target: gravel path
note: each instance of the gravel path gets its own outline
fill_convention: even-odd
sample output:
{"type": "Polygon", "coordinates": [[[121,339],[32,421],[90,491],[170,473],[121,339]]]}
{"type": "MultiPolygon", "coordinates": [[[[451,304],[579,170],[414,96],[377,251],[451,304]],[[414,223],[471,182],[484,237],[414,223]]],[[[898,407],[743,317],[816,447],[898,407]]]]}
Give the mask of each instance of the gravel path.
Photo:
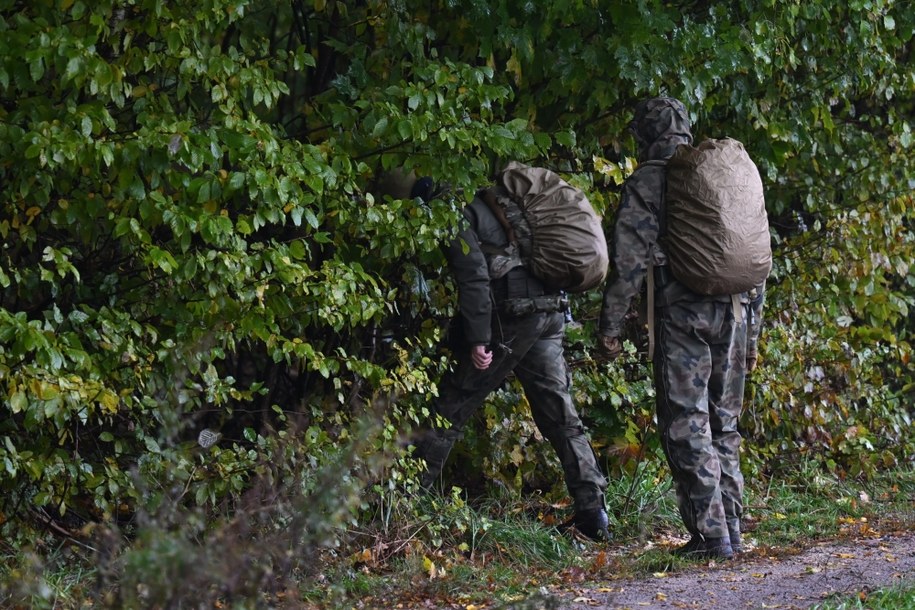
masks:
{"type": "Polygon", "coordinates": [[[872,591],[906,583],[915,584],[915,532],[905,532],[894,536],[818,544],[795,555],[771,557],[762,549],[758,549],[732,562],[712,563],[674,574],[659,574],[640,580],[611,580],[596,588],[581,589],[570,593],[561,601],[560,608],[574,610],[592,609],[671,610],[695,609],[752,610],[773,609],[786,610],[807,609],[834,596],[865,595],[872,591]]]}

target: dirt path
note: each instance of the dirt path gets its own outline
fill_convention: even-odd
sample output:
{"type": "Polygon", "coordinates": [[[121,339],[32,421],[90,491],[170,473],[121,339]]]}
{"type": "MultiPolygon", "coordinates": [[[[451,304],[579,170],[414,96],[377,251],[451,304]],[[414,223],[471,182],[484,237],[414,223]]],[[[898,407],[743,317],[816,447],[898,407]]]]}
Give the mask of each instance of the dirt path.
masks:
{"type": "Polygon", "coordinates": [[[762,549],[758,549],[734,561],[707,565],[698,565],[695,569],[670,575],[660,574],[640,580],[612,580],[597,588],[581,589],[566,595],[559,606],[564,609],[579,610],[590,609],[671,610],[719,608],[727,610],[806,609],[835,595],[844,596],[857,595],[905,583],[915,584],[915,532],[910,531],[893,536],[818,544],[794,555],[772,557],[762,549]]]}

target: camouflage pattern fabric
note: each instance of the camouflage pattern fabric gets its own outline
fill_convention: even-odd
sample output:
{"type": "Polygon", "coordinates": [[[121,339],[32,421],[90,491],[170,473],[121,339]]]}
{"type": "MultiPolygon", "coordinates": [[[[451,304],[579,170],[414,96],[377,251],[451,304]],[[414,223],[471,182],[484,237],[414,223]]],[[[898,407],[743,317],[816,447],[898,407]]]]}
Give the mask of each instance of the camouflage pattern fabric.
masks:
{"type": "Polygon", "coordinates": [[[739,521],[743,512],[743,477],[740,471],[739,454],[741,439],[737,429],[744,389],[746,345],[746,316],[740,325],[735,320],[732,304],[728,302],[703,301],[695,302],[681,301],[657,310],[656,327],[657,346],[654,362],[658,427],[662,445],[673,474],[679,509],[684,523],[691,534],[714,538],[728,537],[727,519],[739,521]]]}
{"type": "MultiPolygon", "coordinates": [[[[667,274],[655,273],[666,277],[658,283],[655,295],[655,346],[654,369],[659,435],[673,475],[682,519],[691,534],[714,538],[728,536],[728,521],[737,530],[742,512],[743,478],[739,469],[740,436],[736,428],[742,406],[747,350],[755,352],[761,325],[765,285],[739,297],[745,311],[739,324],[735,319],[730,295],[707,297],[692,292],[667,274]]],[[[668,261],[660,237],[666,187],[665,162],[680,144],[690,144],[692,137],[684,104],[669,98],[654,98],[638,105],[631,127],[640,146],[640,166],[625,183],[612,234],[611,272],[604,293],[599,333],[619,338],[634,299],[640,294],[651,266],[663,272],[668,261]]]]}
{"type": "Polygon", "coordinates": [[[652,165],[639,167],[623,185],[623,196],[619,206],[610,239],[612,265],[604,293],[600,322],[600,332],[610,336],[620,336],[633,301],[642,292],[650,262],[657,267],[668,264],[666,256],[658,245],[659,225],[658,219],[662,203],[665,180],[663,166],[652,165]]]}

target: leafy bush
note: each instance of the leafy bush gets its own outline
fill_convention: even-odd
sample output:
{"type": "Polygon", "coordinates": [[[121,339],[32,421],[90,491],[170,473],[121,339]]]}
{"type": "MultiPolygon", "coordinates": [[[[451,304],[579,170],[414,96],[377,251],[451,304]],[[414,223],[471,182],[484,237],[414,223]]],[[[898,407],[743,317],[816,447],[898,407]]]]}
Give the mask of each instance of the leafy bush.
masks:
{"type": "MultiPolygon", "coordinates": [[[[896,4],[825,1],[764,7],[673,3],[481,2],[254,2],[214,0],[193,4],[65,0],[4,4],[0,9],[0,370],[4,415],[0,424],[0,481],[4,519],[24,517],[36,506],[72,527],[153,510],[180,485],[184,502],[211,510],[243,499],[273,452],[295,439],[308,453],[283,464],[290,476],[331,463],[364,414],[380,422],[368,444],[377,455],[402,456],[405,434],[424,420],[447,360],[440,346],[454,302],[439,246],[451,234],[459,208],[503,160],[518,159],[554,167],[585,190],[608,222],[618,204],[620,183],[635,165],[625,126],[636,100],[664,92],[687,102],[699,137],[729,135],[743,141],[763,172],[776,252],[763,339],[763,364],[750,383],[745,427],[752,467],[764,469],[795,453],[819,455],[823,466],[851,476],[911,458],[913,242],[911,122],[915,76],[909,66],[915,14],[896,4]],[[391,168],[406,168],[450,184],[451,196],[424,206],[378,195],[377,178],[391,168]],[[203,452],[194,440],[206,428],[222,435],[215,448],[203,452]]],[[[590,360],[599,293],[577,296],[569,344],[578,401],[610,473],[634,468],[634,455],[654,459],[650,376],[633,340],[629,361],[609,367],[590,360]]],[[[458,480],[480,472],[512,489],[542,485],[556,467],[512,386],[489,402],[461,450],[473,459],[451,466],[458,480]]],[[[394,461],[379,488],[391,490],[410,476],[411,466],[394,461]]]]}

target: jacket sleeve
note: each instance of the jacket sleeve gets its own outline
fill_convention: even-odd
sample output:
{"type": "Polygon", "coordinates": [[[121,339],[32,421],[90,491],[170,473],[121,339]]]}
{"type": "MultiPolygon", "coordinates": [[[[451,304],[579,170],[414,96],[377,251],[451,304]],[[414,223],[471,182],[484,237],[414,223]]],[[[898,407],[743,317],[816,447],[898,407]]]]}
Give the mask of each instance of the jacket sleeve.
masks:
{"type": "Polygon", "coordinates": [[[600,334],[618,337],[621,333],[624,318],[642,287],[659,233],[657,213],[660,188],[651,188],[650,172],[637,172],[624,184],[621,202],[616,215],[611,242],[611,271],[603,296],[603,304],[600,319],[600,334]]]}
{"type": "Polygon", "coordinates": [[[487,263],[477,235],[466,218],[470,211],[465,211],[465,219],[457,236],[445,249],[445,254],[458,287],[458,305],[463,337],[469,345],[488,345],[491,341],[491,327],[492,305],[490,294],[490,281],[487,263]]]}

